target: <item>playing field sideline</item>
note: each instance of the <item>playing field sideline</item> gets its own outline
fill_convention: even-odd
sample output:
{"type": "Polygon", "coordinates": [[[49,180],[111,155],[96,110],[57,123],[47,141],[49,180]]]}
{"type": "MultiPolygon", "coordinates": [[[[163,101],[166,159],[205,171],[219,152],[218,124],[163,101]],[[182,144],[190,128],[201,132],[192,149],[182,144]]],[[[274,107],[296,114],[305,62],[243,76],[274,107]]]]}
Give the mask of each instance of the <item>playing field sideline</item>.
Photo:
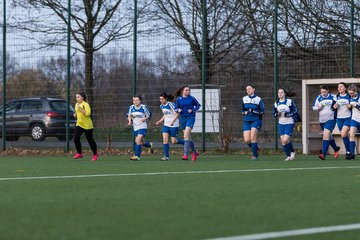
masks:
{"type": "MultiPolygon", "coordinates": [[[[159,156],[144,156],[140,162],[129,161],[127,156],[101,156],[97,162],[92,162],[88,159],[74,160],[69,157],[4,157],[0,158],[1,223],[0,239],[172,239],[207,239],[332,226],[347,225],[360,223],[359,185],[360,179],[360,161],[331,160],[321,161],[315,156],[298,156],[296,160],[291,162],[283,162],[281,155],[263,156],[256,162],[249,160],[249,156],[226,155],[218,156],[201,155],[197,162],[182,161],[177,157],[168,162],[159,162],[159,156]]],[[[360,239],[359,228],[345,231],[333,231],[306,235],[288,236],[280,239],[360,239]]]]}

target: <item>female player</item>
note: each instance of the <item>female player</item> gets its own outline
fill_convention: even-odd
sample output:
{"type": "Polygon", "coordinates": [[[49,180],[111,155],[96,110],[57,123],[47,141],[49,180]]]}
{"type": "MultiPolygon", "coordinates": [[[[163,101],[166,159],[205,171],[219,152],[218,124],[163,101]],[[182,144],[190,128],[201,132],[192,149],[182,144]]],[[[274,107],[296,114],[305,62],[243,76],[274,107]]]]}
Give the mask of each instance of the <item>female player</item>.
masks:
{"type": "MultiPolygon", "coordinates": [[[[184,154],[181,160],[188,160],[188,156],[189,148],[190,147],[193,153],[192,156],[192,161],[196,161],[197,157],[200,154],[196,150],[195,146],[191,140],[191,131],[193,128],[195,121],[195,111],[199,109],[201,104],[197,101],[194,97],[190,95],[190,88],[187,86],[183,86],[176,92],[178,97],[175,104],[175,110],[180,116],[180,124],[182,129],[184,133],[184,154]]],[[[173,122],[174,124],[174,119],[173,122]]]]}
{"type": "Polygon", "coordinates": [[[174,98],[172,95],[168,95],[168,94],[164,92],[160,94],[160,101],[161,103],[160,108],[163,112],[163,116],[160,120],[156,122],[156,125],[160,125],[163,121],[164,122],[163,129],[162,128],[163,141],[164,157],[160,159],[163,161],[168,161],[169,159],[169,135],[171,138],[171,143],[174,144],[184,144],[184,140],[178,138],[177,135],[178,135],[179,123],[178,117],[175,111],[175,104],[170,101],[174,98]]]}
{"type": "Polygon", "coordinates": [[[146,136],[148,125],[147,127],[147,122],[150,118],[151,114],[146,105],[142,104],[141,103],[142,100],[140,96],[134,96],[133,99],[133,103],[134,104],[129,107],[128,116],[128,124],[129,126],[133,125],[133,132],[135,139],[135,152],[134,156],[131,157],[130,160],[136,161],[140,160],[141,152],[141,146],[144,146],[150,149],[151,154],[153,152],[152,147],[152,143],[149,142],[144,140],[145,135],[146,136]]]}
{"type": "Polygon", "coordinates": [[[360,129],[360,97],[358,89],[356,85],[355,84],[351,84],[348,89],[348,92],[351,97],[350,103],[348,106],[351,110],[352,112],[351,117],[351,121],[349,134],[350,138],[350,157],[346,159],[350,160],[354,160],[355,158],[355,151],[356,141],[355,136],[356,132],[360,129]]]}
{"type": "Polygon", "coordinates": [[[294,96],[294,94],[287,92],[282,88],[278,88],[278,100],[274,103],[273,116],[278,118],[278,128],[281,141],[283,149],[287,157],[284,161],[295,160],[295,151],[291,141],[291,137],[294,129],[295,124],[294,117],[297,113],[297,107],[292,99],[287,98],[287,96],[294,96]]]}
{"type": "Polygon", "coordinates": [[[76,100],[75,111],[74,116],[77,118],[76,125],[74,132],[74,143],[76,148],[77,154],[72,158],[78,159],[83,157],[82,151],[82,147],[80,139],[82,134],[85,133],[86,138],[93,153],[92,161],[96,161],[98,158],[97,145],[93,137],[93,125],[92,121],[90,117],[91,111],[90,105],[86,101],[87,97],[85,92],[80,92],[76,94],[76,100]]]}
{"type": "Polygon", "coordinates": [[[342,137],[344,145],[346,149],[346,157],[344,158],[348,159],[351,157],[350,150],[349,133],[351,121],[351,109],[347,106],[349,106],[351,97],[350,96],[347,92],[346,84],[344,82],[340,82],[338,85],[338,93],[336,96],[336,102],[333,107],[336,111],[337,115],[337,119],[336,119],[338,127],[342,137]]]}
{"type": "Polygon", "coordinates": [[[335,103],[336,97],[332,94],[329,93],[329,89],[327,85],[321,85],[320,88],[320,93],[315,100],[313,106],[313,110],[319,111],[319,118],[320,126],[323,131],[323,141],[322,152],[319,156],[320,159],[325,160],[328,150],[330,144],[334,150],[334,158],[338,158],[339,154],[340,147],[337,146],[332,134],[331,134],[336,124],[335,119],[335,115],[333,107],[335,103]]]}
{"type": "Polygon", "coordinates": [[[255,94],[255,87],[249,84],[246,87],[247,96],[244,96],[242,100],[242,114],[244,115],[243,132],[244,140],[252,150],[252,160],[258,160],[258,145],[257,140],[258,132],[262,126],[262,115],[264,114],[265,108],[263,102],[261,98],[255,94]]]}

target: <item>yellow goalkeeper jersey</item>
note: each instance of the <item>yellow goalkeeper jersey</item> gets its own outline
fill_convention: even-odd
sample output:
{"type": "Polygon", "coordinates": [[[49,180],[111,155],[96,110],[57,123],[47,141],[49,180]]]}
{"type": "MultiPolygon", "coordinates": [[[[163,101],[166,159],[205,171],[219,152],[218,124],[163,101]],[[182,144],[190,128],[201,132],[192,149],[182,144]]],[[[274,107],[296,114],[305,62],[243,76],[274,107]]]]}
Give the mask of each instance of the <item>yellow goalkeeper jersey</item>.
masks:
{"type": "Polygon", "coordinates": [[[77,119],[76,126],[79,126],[84,129],[93,129],[93,124],[90,116],[91,112],[91,110],[90,106],[87,102],[83,101],[82,103],[76,103],[75,108],[77,119]],[[87,112],[85,114],[79,110],[79,106],[87,112]]]}

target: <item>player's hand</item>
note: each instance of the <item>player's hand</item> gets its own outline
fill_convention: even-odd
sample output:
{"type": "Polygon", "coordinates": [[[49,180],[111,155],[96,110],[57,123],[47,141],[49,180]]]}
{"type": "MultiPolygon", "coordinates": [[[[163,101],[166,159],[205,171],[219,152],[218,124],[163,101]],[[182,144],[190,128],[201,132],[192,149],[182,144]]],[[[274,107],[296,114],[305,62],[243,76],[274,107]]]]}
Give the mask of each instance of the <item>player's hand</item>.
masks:
{"type": "Polygon", "coordinates": [[[73,115],[76,119],[77,115],[75,112],[73,115]]]}
{"type": "Polygon", "coordinates": [[[129,121],[128,124],[130,126],[133,124],[129,121]]]}
{"type": "Polygon", "coordinates": [[[190,109],[188,109],[188,113],[192,113],[192,110],[190,109]]]}
{"type": "Polygon", "coordinates": [[[249,112],[252,112],[253,111],[250,107],[249,110],[249,112]]]}
{"type": "Polygon", "coordinates": [[[335,109],[337,109],[339,105],[339,104],[340,103],[336,102],[333,107],[335,109]]]}
{"type": "Polygon", "coordinates": [[[351,103],[352,107],[357,107],[359,105],[358,102],[351,102],[350,105],[351,103]]]}
{"type": "Polygon", "coordinates": [[[248,115],[248,111],[244,111],[244,114],[245,116],[248,115]]]}
{"type": "Polygon", "coordinates": [[[159,125],[160,125],[160,121],[158,121],[154,124],[159,125]]]}
{"type": "Polygon", "coordinates": [[[179,114],[180,113],[182,112],[182,109],[179,109],[177,110],[179,114]]]}
{"type": "Polygon", "coordinates": [[[171,121],[170,126],[173,126],[174,124],[174,122],[172,122],[171,121]]]}

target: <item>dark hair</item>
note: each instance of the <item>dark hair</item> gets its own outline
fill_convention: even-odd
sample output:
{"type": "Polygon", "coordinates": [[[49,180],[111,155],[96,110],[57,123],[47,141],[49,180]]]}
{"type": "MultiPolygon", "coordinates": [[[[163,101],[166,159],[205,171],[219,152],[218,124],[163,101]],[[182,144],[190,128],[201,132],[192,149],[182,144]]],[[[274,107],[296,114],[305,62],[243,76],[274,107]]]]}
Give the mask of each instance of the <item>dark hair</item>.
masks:
{"type": "Polygon", "coordinates": [[[175,97],[170,94],[166,94],[168,93],[164,92],[160,94],[160,97],[162,97],[166,99],[168,101],[172,101],[174,98],[175,97]]]}
{"type": "Polygon", "coordinates": [[[358,92],[358,88],[355,84],[351,84],[348,88],[348,91],[351,91],[358,92]]]}
{"type": "Polygon", "coordinates": [[[141,101],[142,101],[142,97],[140,95],[137,95],[133,96],[133,98],[137,98],[141,101]]]}
{"type": "Polygon", "coordinates": [[[278,90],[283,90],[286,96],[291,97],[297,96],[296,95],[296,93],[287,88],[283,87],[281,87],[277,90],[280,91],[278,90]]]}
{"type": "Polygon", "coordinates": [[[255,86],[251,84],[247,84],[245,88],[247,88],[249,86],[253,88],[254,90],[255,88],[255,86]]]}
{"type": "Polygon", "coordinates": [[[325,90],[329,91],[329,87],[326,85],[321,85],[320,88],[321,91],[322,89],[325,90]]]}
{"type": "Polygon", "coordinates": [[[183,90],[187,87],[189,88],[189,86],[185,85],[181,87],[176,91],[175,96],[178,97],[182,95],[183,90]]]}
{"type": "Polygon", "coordinates": [[[347,88],[347,84],[344,82],[339,82],[338,85],[342,84],[342,86],[343,84],[345,88],[347,88]]]}
{"type": "Polygon", "coordinates": [[[87,93],[86,95],[85,91],[80,92],[76,93],[76,94],[80,95],[83,99],[85,102],[87,99],[87,93]]]}

